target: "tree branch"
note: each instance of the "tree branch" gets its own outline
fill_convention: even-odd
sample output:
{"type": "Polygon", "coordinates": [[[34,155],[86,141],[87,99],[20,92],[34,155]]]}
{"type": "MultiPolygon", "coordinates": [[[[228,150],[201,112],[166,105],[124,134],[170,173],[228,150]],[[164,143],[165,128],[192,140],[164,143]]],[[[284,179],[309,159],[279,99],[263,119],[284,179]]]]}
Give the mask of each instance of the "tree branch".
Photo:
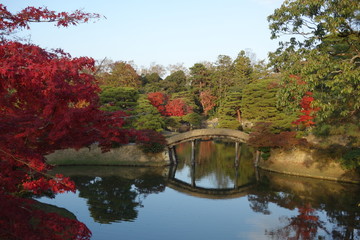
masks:
{"type": "Polygon", "coordinates": [[[352,57],[350,61],[351,64],[354,64],[356,60],[356,59],[360,59],[360,53],[358,53],[358,54],[352,57]]]}

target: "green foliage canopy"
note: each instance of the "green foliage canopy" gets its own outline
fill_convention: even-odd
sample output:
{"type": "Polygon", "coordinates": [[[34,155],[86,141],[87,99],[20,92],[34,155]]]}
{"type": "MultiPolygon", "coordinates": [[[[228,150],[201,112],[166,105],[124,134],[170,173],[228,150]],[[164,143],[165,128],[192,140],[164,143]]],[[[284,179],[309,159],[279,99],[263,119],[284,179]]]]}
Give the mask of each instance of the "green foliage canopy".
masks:
{"type": "Polygon", "coordinates": [[[279,102],[283,107],[287,106],[290,111],[296,110],[299,102],[305,92],[310,91],[314,93],[314,106],[320,108],[317,117],[317,122],[335,123],[352,121],[358,123],[360,112],[360,14],[358,1],[348,0],[337,1],[327,0],[297,0],[293,1],[287,1],[268,18],[273,39],[285,34],[294,35],[286,42],[281,42],[278,50],[270,55],[272,65],[282,73],[284,87],[279,95],[279,102]],[[300,76],[302,83],[301,87],[298,81],[294,81],[290,76],[300,76]]]}
{"type": "Polygon", "coordinates": [[[187,80],[187,78],[185,74],[182,70],[179,70],[175,72],[166,77],[162,83],[163,89],[164,87],[165,92],[169,94],[186,90],[187,80]]]}
{"type": "Polygon", "coordinates": [[[137,105],[137,101],[139,96],[137,90],[133,88],[123,87],[122,87],[103,86],[100,95],[100,104],[102,105],[101,109],[106,111],[131,110],[137,105]]]}
{"type": "Polygon", "coordinates": [[[295,120],[296,116],[295,114],[291,115],[284,113],[281,109],[277,108],[277,93],[279,89],[279,81],[275,79],[259,79],[249,84],[243,89],[241,107],[242,113],[242,117],[253,122],[268,122],[272,124],[271,126],[273,131],[277,132],[290,129],[291,127],[291,122],[295,120]]]}
{"type": "Polygon", "coordinates": [[[143,74],[141,77],[141,86],[142,84],[141,92],[147,93],[161,91],[162,89],[162,83],[163,79],[159,76],[159,74],[154,72],[154,73],[143,74]]]}
{"type": "Polygon", "coordinates": [[[211,81],[211,72],[204,64],[200,63],[196,63],[195,65],[190,68],[190,83],[192,87],[198,89],[202,89],[208,86],[210,86],[209,85],[211,81]]]}
{"type": "Polygon", "coordinates": [[[157,108],[152,105],[148,99],[146,94],[142,94],[139,98],[137,107],[135,108],[134,115],[133,125],[136,129],[141,130],[149,129],[154,130],[159,132],[162,131],[165,126],[164,118],[161,115],[157,109],[157,108]]]}
{"type": "Polygon", "coordinates": [[[232,91],[228,93],[227,97],[220,107],[219,108],[218,113],[219,119],[219,123],[218,127],[220,128],[224,128],[237,129],[240,127],[241,123],[241,108],[242,92],[240,91],[232,91]]]}
{"type": "Polygon", "coordinates": [[[198,96],[196,92],[192,90],[187,90],[185,91],[181,91],[174,93],[171,95],[171,99],[182,99],[185,103],[191,107],[194,112],[199,113],[202,111],[201,103],[198,101],[200,101],[198,96]]]}

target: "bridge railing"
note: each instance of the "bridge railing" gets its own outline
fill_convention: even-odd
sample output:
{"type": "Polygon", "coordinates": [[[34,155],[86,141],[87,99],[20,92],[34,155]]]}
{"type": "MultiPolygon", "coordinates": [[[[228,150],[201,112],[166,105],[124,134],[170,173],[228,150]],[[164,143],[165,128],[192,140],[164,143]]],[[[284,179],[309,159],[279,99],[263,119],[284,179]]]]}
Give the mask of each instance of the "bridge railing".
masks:
{"type": "Polygon", "coordinates": [[[245,142],[249,139],[249,135],[247,133],[237,130],[227,129],[218,128],[214,129],[198,129],[187,132],[181,133],[167,138],[167,147],[171,147],[180,143],[196,139],[205,137],[212,138],[225,138],[232,139],[236,141],[245,142]]]}

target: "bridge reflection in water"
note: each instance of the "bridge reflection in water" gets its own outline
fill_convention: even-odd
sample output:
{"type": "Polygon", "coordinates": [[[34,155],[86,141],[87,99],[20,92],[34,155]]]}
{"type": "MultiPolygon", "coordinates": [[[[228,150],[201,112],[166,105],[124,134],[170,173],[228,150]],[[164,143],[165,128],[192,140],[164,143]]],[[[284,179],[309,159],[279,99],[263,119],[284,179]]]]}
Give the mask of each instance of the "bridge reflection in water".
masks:
{"type": "Polygon", "coordinates": [[[249,190],[257,184],[258,178],[257,168],[254,165],[254,150],[250,148],[244,143],[231,141],[225,139],[205,140],[197,139],[173,146],[170,151],[170,155],[173,163],[169,170],[167,186],[180,192],[199,197],[215,199],[235,198],[247,195],[249,190]]]}

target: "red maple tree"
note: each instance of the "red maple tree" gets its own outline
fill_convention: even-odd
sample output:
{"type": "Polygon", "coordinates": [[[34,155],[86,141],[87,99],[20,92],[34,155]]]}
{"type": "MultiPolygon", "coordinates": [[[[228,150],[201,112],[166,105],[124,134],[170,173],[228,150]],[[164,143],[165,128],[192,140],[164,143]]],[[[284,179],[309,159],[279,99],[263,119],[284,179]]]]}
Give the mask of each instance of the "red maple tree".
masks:
{"type": "Polygon", "coordinates": [[[169,100],[169,97],[165,94],[161,92],[152,92],[147,95],[149,100],[151,104],[157,108],[161,115],[166,116],[166,105],[169,100]]]}
{"type": "Polygon", "coordinates": [[[83,22],[87,22],[91,19],[99,18],[101,16],[99,14],[91,13],[87,13],[77,10],[73,13],[63,12],[58,13],[54,11],[49,10],[45,7],[46,8],[38,7],[40,8],[32,7],[28,7],[15,14],[9,12],[4,4],[0,4],[0,14],[1,12],[0,21],[0,29],[2,35],[10,33],[17,29],[22,28],[30,29],[29,23],[36,22],[54,22],[56,26],[61,27],[59,26],[66,27],[70,25],[76,25],[83,22]]]}
{"type": "Polygon", "coordinates": [[[183,116],[187,114],[192,113],[192,109],[191,106],[187,105],[183,99],[179,98],[171,100],[170,101],[170,97],[165,94],[161,92],[154,92],[148,94],[148,98],[151,104],[157,108],[161,115],[166,116],[183,116]]]}
{"type": "Polygon", "coordinates": [[[79,148],[97,142],[105,150],[110,148],[114,142],[121,143],[127,143],[129,139],[138,136],[139,132],[122,128],[126,114],[122,112],[104,112],[99,110],[98,88],[96,80],[91,73],[94,69],[94,60],[86,57],[74,58],[60,50],[49,52],[35,45],[11,41],[6,39],[10,33],[19,28],[29,28],[29,22],[55,22],[57,26],[75,25],[81,22],[85,22],[99,15],[85,13],[78,11],[71,13],[56,13],[45,8],[39,8],[29,7],[16,14],[10,13],[3,4],[0,4],[0,34],[2,38],[0,45],[0,195],[0,239],[89,239],[91,235],[90,231],[83,223],[39,210],[33,199],[24,198],[28,193],[39,194],[46,192],[58,193],[66,191],[75,191],[75,185],[70,179],[61,175],[51,176],[46,172],[51,168],[46,162],[44,156],[58,149],[73,148],[79,148]]]}
{"type": "Polygon", "coordinates": [[[183,116],[187,114],[192,113],[192,109],[191,106],[187,105],[184,100],[180,99],[173,99],[167,103],[165,107],[166,109],[166,115],[169,116],[183,116]]]}
{"type": "Polygon", "coordinates": [[[312,92],[306,92],[304,96],[302,98],[300,103],[301,109],[302,107],[301,113],[303,113],[304,114],[300,115],[298,119],[291,123],[298,125],[302,124],[306,127],[312,126],[316,124],[315,123],[313,120],[315,118],[314,114],[320,109],[318,108],[314,108],[311,106],[314,99],[312,96],[312,92]]]}

